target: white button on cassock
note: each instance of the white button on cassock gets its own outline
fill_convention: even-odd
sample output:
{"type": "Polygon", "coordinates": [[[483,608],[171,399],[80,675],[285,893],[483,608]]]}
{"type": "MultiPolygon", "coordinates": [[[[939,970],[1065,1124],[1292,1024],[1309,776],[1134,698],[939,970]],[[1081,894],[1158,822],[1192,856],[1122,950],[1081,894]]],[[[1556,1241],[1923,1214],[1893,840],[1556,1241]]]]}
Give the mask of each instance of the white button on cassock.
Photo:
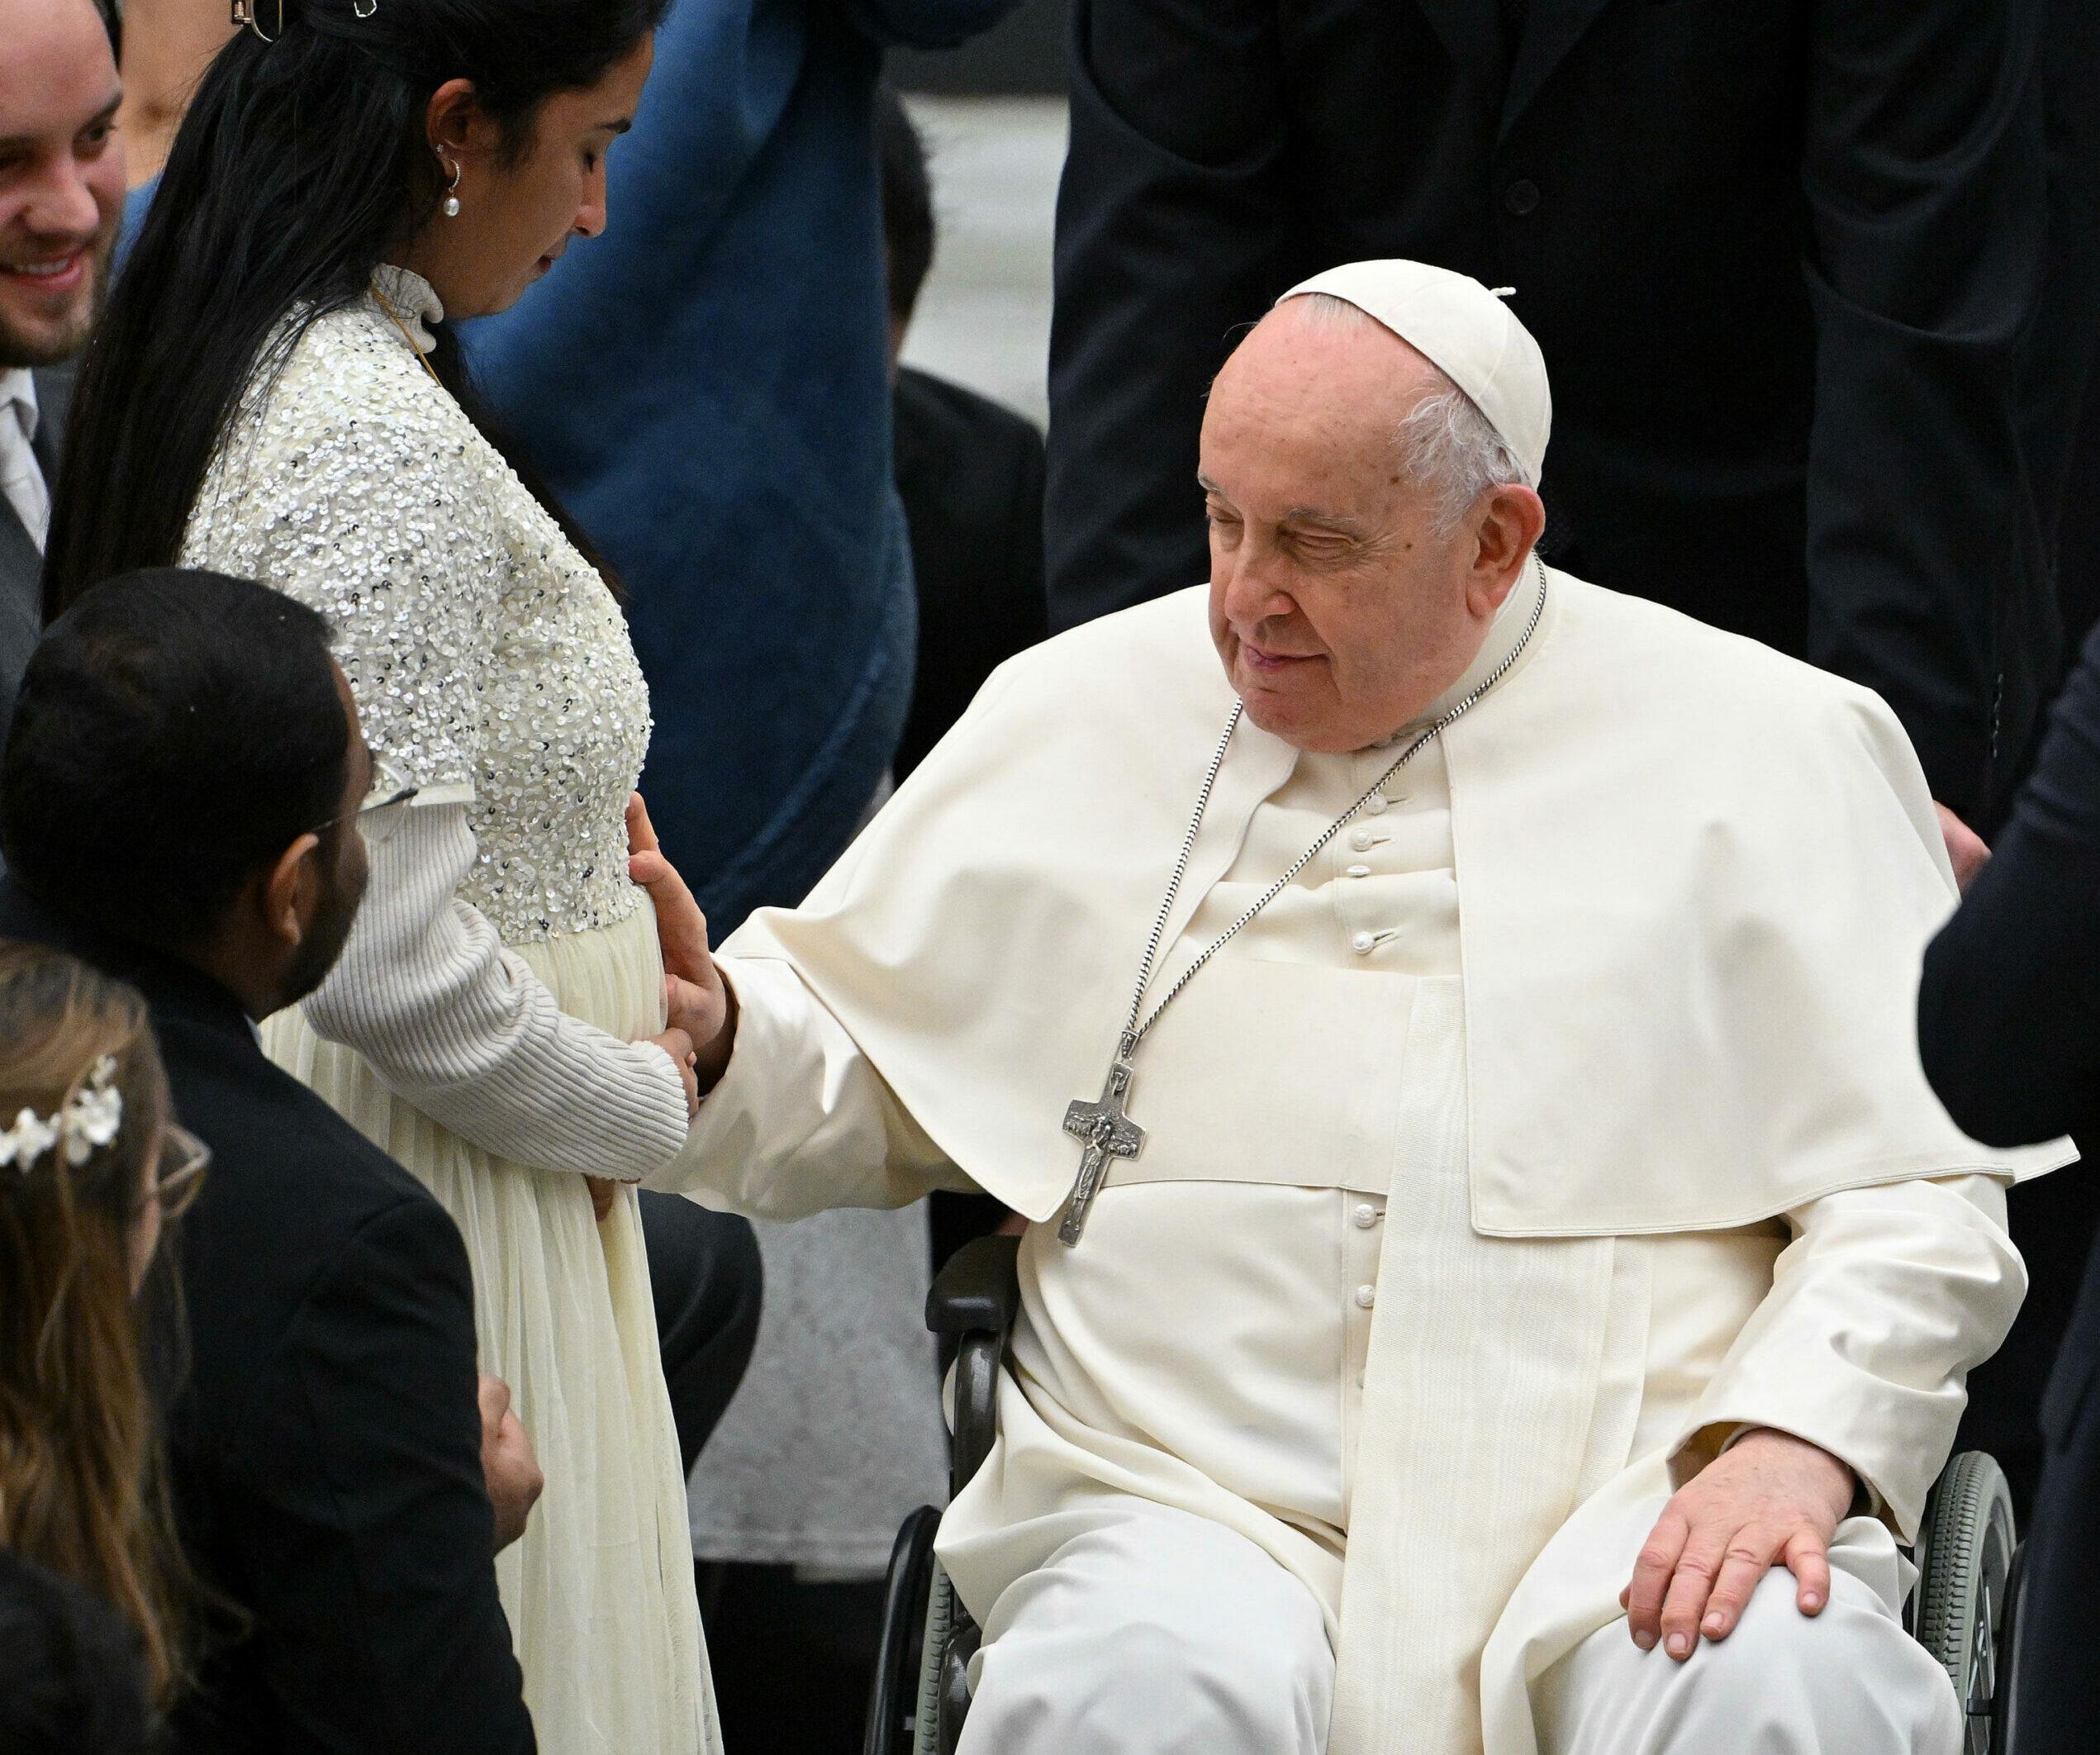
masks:
{"type": "Polygon", "coordinates": [[[1359,851],[1368,850],[1375,843],[1377,839],[1369,829],[1360,827],[1354,831],[1351,837],[1351,845],[1359,851]]]}
{"type": "Polygon", "coordinates": [[[1361,1229],[1370,1229],[1376,1224],[1379,1215],[1377,1209],[1369,1203],[1362,1203],[1355,1207],[1352,1216],[1355,1225],[1361,1229]]]}
{"type": "Polygon", "coordinates": [[[1366,1310],[1371,1309],[1375,1303],[1375,1290],[1373,1285],[1366,1284],[1357,1287],[1354,1295],[1355,1301],[1358,1307],[1366,1310]]]}
{"type": "Polygon", "coordinates": [[[1346,868],[1345,875],[1351,878],[1360,879],[1371,875],[1371,869],[1369,866],[1359,863],[1351,865],[1346,868]]]}
{"type": "Polygon", "coordinates": [[[1389,806],[1390,801],[1383,794],[1373,794],[1364,804],[1363,808],[1366,815],[1375,815],[1383,813],[1389,806]]]}
{"type": "Polygon", "coordinates": [[[1352,951],[1360,955],[1367,954],[1375,949],[1377,941],[1375,935],[1368,930],[1357,932],[1352,938],[1351,943],[1352,951]]]}

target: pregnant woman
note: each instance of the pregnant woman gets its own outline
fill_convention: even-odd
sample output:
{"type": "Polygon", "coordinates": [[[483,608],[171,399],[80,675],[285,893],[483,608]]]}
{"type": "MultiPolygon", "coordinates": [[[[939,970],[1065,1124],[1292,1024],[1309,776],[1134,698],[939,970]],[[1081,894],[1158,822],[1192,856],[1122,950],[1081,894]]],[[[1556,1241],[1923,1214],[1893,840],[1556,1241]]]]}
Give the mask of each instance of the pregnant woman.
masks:
{"type": "Polygon", "coordinates": [[[633,1183],[678,1153],[691,1117],[690,1041],[671,1016],[652,909],[628,878],[625,814],[650,733],[649,701],[615,597],[559,511],[508,459],[467,384],[444,321],[506,307],[574,240],[605,226],[605,155],[634,114],[663,0],[262,0],[204,78],[83,376],[57,503],[46,582],[55,607],[118,569],[178,561],[260,579],[328,615],[387,791],[415,795],[372,839],[368,899],[335,974],[268,1036],[270,1051],[430,1185],[460,1225],[474,1269],[482,1368],[509,1382],[548,1480],[525,1537],[498,1557],[499,1577],[542,1748],[562,1755],[673,1755],[720,1747],[696,1619],[677,1447],[663,1378],[633,1183]]]}

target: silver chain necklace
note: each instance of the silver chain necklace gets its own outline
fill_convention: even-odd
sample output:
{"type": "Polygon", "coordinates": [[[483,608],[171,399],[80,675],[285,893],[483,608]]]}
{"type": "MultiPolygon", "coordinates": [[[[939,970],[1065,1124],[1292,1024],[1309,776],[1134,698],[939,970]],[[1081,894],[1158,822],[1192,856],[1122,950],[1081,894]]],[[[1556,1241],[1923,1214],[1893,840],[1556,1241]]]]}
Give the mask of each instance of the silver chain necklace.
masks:
{"type": "Polygon", "coordinates": [[[1062,1127],[1084,1145],[1080,1168],[1060,1225],[1058,1240],[1067,1247],[1076,1246],[1112,1158],[1135,1158],[1147,1135],[1124,1111],[1135,1050],[1174,1001],[1213,957],[1265,909],[1385,786],[1424,748],[1479,702],[1507,673],[1527,647],[1545,608],[1548,578],[1543,564],[1533,556],[1539,590],[1528,620],[1515,645],[1480,682],[1417,736],[1369,788],[1343,811],[1237,920],[1203,949],[1147,1014],[1143,1007],[1164,936],[1228,746],[1243,715],[1243,703],[1236,702],[1205,774],[1175,867],[1146,946],[1130,1008],[1099,1100],[1073,1100],[1066,1111],[1062,1127]]]}

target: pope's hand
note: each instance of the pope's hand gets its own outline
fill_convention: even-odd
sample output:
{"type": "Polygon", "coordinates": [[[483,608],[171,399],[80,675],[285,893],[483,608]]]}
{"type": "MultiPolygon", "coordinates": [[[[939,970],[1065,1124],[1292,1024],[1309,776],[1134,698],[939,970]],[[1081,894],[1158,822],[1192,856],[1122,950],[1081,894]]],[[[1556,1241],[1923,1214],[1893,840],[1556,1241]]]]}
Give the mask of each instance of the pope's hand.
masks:
{"type": "Polygon", "coordinates": [[[1946,806],[1935,803],[1939,823],[1960,891],[1965,892],[1991,856],[1990,849],[1974,830],[1946,806]]]}
{"type": "Polygon", "coordinates": [[[706,920],[683,879],[663,854],[640,794],[631,794],[625,816],[630,843],[629,877],[648,892],[656,914],[666,978],[667,1034],[684,1037],[691,1052],[690,1058],[673,1050],[673,1058],[688,1074],[694,1101],[720,1081],[734,1043],[735,1004],[710,954],[706,920]]]}
{"type": "Polygon", "coordinates": [[[496,1548],[499,1551],[522,1536],[531,1510],[544,1489],[544,1481],[528,1435],[511,1408],[510,1388],[501,1380],[483,1373],[478,1378],[477,1396],[482,1426],[482,1458],[487,1489],[495,1512],[496,1548]]]}
{"type": "Polygon", "coordinates": [[[1797,1605],[1803,1615],[1818,1615],[1829,1597],[1828,1545],[1854,1497],[1855,1479],[1846,1466],[1819,1448],[1780,1432],[1760,1429],[1746,1434],[1699,1473],[1672,1498],[1641,1551],[1631,1583],[1620,1595],[1634,1643],[1645,1652],[1661,1639],[1669,1655],[1681,1661],[1691,1654],[1700,1634],[1718,1641],[1734,1629],[1757,1585],[1774,1566],[1783,1563],[1795,1575],[1797,1605]]]}

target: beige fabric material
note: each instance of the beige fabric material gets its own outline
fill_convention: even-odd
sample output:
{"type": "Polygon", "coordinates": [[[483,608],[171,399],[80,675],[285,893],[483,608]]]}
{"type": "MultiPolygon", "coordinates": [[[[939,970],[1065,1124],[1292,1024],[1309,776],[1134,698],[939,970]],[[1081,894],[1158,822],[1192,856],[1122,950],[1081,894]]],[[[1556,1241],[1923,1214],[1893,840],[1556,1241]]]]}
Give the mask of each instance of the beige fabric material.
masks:
{"type": "MultiPolygon", "coordinates": [[[[1791,964],[1779,928],[1739,943],[1741,924],[1835,908],[1789,894],[1794,842],[1827,831],[1869,878],[1942,870],[1902,803],[1908,753],[1855,734],[1880,711],[1867,697],[1642,606],[1634,632],[1752,702],[1768,723],[1758,749],[1819,751],[1836,795],[1898,801],[1856,824],[1773,796],[1751,752],[1705,764],[1700,811],[1608,847],[1569,830],[1532,856],[1482,820],[1517,782],[1461,747],[1431,748],[1195,982],[1139,1051],[1131,1108],[1152,1135],[1138,1160],[1117,1165],[1076,1251],[1038,1225],[1021,1248],[1022,1307],[994,1457],[947,1518],[941,1548],[966,1601],[980,1610],[1138,1501],[1208,1520],[1263,1550],[1310,1591],[1340,1652],[1333,1755],[1382,1753],[1390,1726],[1419,1723],[1435,1755],[1535,1755],[1531,1689],[1546,1669],[1618,1615],[1625,1505],[1651,1504],[1743,1421],[1795,1429],[1844,1456],[1907,1526],[1953,1432],[1962,1372],[2002,1337],[2022,1288],[1997,1183],[2012,1166],[1957,1135],[1917,1079],[1881,1081],[1893,1053],[1829,1053],[1828,1030],[1888,1030],[1894,1015],[1791,964]],[[1586,994],[1477,996],[1475,875],[1509,858],[1497,924],[1551,967],[1556,938],[1668,939],[1676,978],[1723,982],[1689,1050],[1669,1007],[1570,1066],[1591,1116],[1532,1171],[1556,1200],[1594,1198],[1592,1150],[1619,1149],[1665,1060],[1732,1116],[1741,1097],[1707,1058],[1747,1030],[1756,1064],[1780,1022],[1724,991],[1736,959],[1770,954],[1816,1008],[1793,1125],[1814,1101],[1846,1138],[1906,1141],[1946,1179],[1844,1187],[1805,1196],[1770,1135],[1708,1161],[1717,1118],[1695,1113],[1689,1143],[1643,1142],[1625,1168],[1674,1222],[1645,1233],[1497,1237],[1481,1226],[1480,1127],[1532,1101],[1520,1084],[1483,1092],[1471,1049],[1481,1022],[1527,1030],[1546,1059],[1620,1015],[1601,968],[1586,994]],[[1648,886],[1632,875],[1718,821],[1751,871],[1734,887],[1648,886]],[[1705,792],[1722,781],[1750,788],[1737,823],[1705,792]]],[[[733,939],[725,966],[744,1003],[737,1051],[671,1178],[764,1215],[906,1200],[961,1172],[1043,1219],[1062,1201],[1077,1149],[1057,1127],[1067,1099],[1097,1090],[1147,920],[1228,702],[1189,596],[1072,635],[1010,667],[798,913],[761,916],[733,939]]],[[[1162,965],[1167,980],[1390,760],[1390,755],[1305,756],[1257,735],[1228,758],[1162,965]]],[[[1500,698],[1518,702],[1588,618],[1613,616],[1618,599],[1556,578],[1556,603],[1500,698]]],[[[1528,746],[1542,790],[1566,759],[1578,790],[1613,773],[1580,720],[1528,746]]],[[[1681,788],[1629,759],[1618,778],[1661,807],[1684,805],[1681,788]]],[[[1704,724],[1694,703],[1663,747],[1680,766],[1704,724]]],[[[1592,790],[1614,833],[1639,812],[1592,790]]],[[[1888,880],[1853,912],[1886,906],[1888,880]]]]}
{"type": "MultiPolygon", "coordinates": [[[[1685,1664],[1634,1647],[1621,1619],[1594,1634],[1550,1670],[1537,1691],[1542,1755],[1713,1755],[1713,1752],[1753,1751],[1770,1755],[1959,1755],[1964,1747],[1962,1710],[1943,1670],[1902,1627],[1902,1607],[1916,1576],[1882,1524],[1856,1517],[1840,1524],[1830,1551],[1832,1587],[1828,1605],[1813,1620],[1798,1613],[1792,1573],[1776,1568],[1759,1584],[1738,1625],[1725,1642],[1703,1643],[1685,1664]]],[[[1661,1502],[1651,1501],[1634,1522],[1659,1515],[1661,1502]]]]}
{"type": "MultiPolygon", "coordinates": [[[[1988,1150],[1960,1134],[1925,1082],[1916,1054],[1912,1004],[1922,948],[1954,904],[1953,882],[1923,777],[1893,716],[1867,691],[1663,609],[1556,574],[1543,621],[1513,671],[1446,735],[1466,991],[1472,1220],[1497,1235],[1613,1234],[1752,1224],[1844,1187],[1980,1170],[2026,1175],[2068,1160],[2070,1148],[1988,1150]]],[[[739,971],[766,961],[789,964],[834,1015],[931,1151],[1033,1220],[1056,1213],[1073,1183],[1078,1150],[1061,1125],[1068,1100],[1098,1092],[1142,950],[1204,770],[1233,701],[1207,637],[1201,592],[1192,590],[1077,629],[1003,666],[961,722],[796,911],[760,911],[727,944],[739,971]]],[[[1299,753],[1246,725],[1224,762],[1169,940],[1234,860],[1255,811],[1290,777],[1299,753]]],[[[1139,1053],[1131,1112],[1145,1126],[1167,1048],[1166,1027],[1139,1053]]],[[[1323,1053],[1343,1033],[1314,1015],[1313,1041],[1323,1053]]],[[[1276,1050],[1304,1037],[1279,1026],[1265,1032],[1276,1050]]],[[[778,1210],[773,1187],[737,1195],[778,1210]]],[[[1180,1004],[1203,1005],[1209,971],[1180,1004]]],[[[1162,1127],[1139,1163],[1171,1148],[1162,1127]]]]}

